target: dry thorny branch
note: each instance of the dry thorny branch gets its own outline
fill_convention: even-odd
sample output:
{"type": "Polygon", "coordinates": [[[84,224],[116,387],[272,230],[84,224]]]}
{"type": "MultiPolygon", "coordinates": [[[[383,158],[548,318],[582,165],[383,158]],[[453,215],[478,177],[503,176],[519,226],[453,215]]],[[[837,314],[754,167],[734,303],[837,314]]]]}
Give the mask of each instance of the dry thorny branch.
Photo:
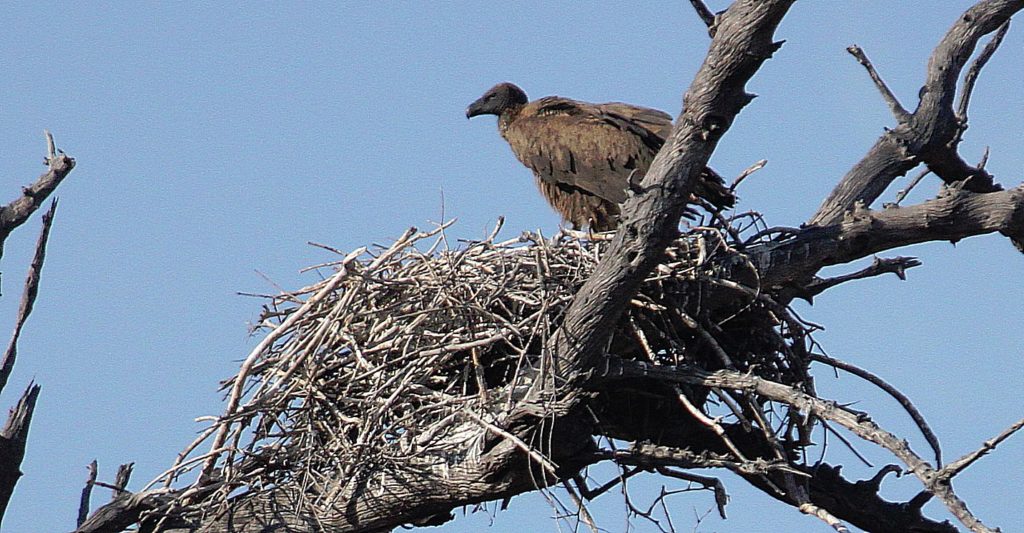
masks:
{"type": "MultiPolygon", "coordinates": [[[[819,270],[903,245],[999,232],[1019,243],[1024,237],[1024,188],[1003,190],[983,167],[967,165],[955,149],[967,125],[966,104],[978,72],[994,51],[1010,17],[1024,7],[1021,1],[983,0],[960,18],[935,49],[917,108],[907,112],[859,47],[851,49],[876,83],[897,122],[839,183],[805,227],[769,229],[757,213],[713,214],[681,235],[676,228],[694,179],[737,114],[751,99],[743,85],[779,46],[772,34],[792,1],[738,2],[717,16],[693,1],[714,35],[707,61],[692,84],[672,137],[623,209],[623,225],[614,236],[527,233],[513,240],[497,241],[498,230],[482,241],[448,248],[443,226],[421,234],[412,229],[390,246],[355,251],[319,268],[330,275],[310,287],[270,297],[259,326],[266,336],[245,360],[238,374],[225,382],[228,409],[183,452],[173,466],[140,493],[123,495],[84,523],[78,531],[113,531],[114,520],[144,528],[256,531],[268,523],[304,530],[383,531],[404,523],[435,524],[448,520],[451,509],[563,484],[583,525],[596,528],[584,502],[645,471],[711,490],[723,515],[727,495],[718,480],[691,471],[726,467],[767,493],[842,532],[847,522],[878,531],[955,531],[953,525],[922,517],[921,506],[934,497],[972,531],[989,531],[954,493],[950,480],[1024,424],[1018,423],[971,454],[942,467],[938,440],[910,400],[873,373],[825,355],[812,337],[815,328],[788,307],[793,298],[810,298],[837,284],[917,267],[915,258],[880,259],[862,271],[823,280],[819,270]],[[863,414],[817,395],[810,370],[812,360],[854,373],[896,398],[916,422],[937,460],[930,464],[900,438],[863,414]],[[851,484],[831,465],[806,453],[816,434],[829,431],[848,442],[839,429],[891,452],[904,467],[884,466],[873,479],[851,484]],[[948,185],[937,198],[912,206],[869,209],[895,178],[922,164],[948,185]],[[906,503],[888,503],[877,494],[887,473],[910,471],[923,485],[922,495],[906,503]],[[593,488],[581,471],[598,462],[613,462],[622,474],[593,488]],[[980,38],[1000,30],[970,67],[955,111],[956,83],[980,38]]],[[[657,504],[665,507],[666,491],[648,508],[629,501],[631,511],[671,529],[671,520],[654,518],[657,504]]]]}

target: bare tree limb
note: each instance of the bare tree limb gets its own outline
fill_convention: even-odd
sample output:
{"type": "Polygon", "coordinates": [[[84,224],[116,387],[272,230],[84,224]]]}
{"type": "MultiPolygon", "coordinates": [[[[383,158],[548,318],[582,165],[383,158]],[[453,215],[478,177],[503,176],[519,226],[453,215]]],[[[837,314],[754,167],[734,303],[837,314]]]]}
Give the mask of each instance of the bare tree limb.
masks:
{"type": "Polygon", "coordinates": [[[972,464],[993,450],[1002,442],[1024,427],[1024,419],[1019,420],[995,437],[989,440],[984,442],[980,448],[952,462],[944,468],[938,472],[939,477],[948,481],[972,464]]]}
{"type": "Polygon", "coordinates": [[[751,375],[725,370],[709,372],[697,368],[683,367],[652,366],[641,362],[608,359],[602,376],[606,379],[618,376],[641,375],[681,383],[740,390],[758,394],[771,400],[793,406],[811,415],[835,422],[866,441],[872,442],[888,450],[905,464],[911,473],[918,477],[927,490],[944,503],[948,510],[973,532],[993,532],[968,510],[966,504],[956,495],[948,481],[939,476],[939,471],[918,456],[910,447],[906,441],[885,430],[865,415],[847,410],[832,402],[825,401],[785,385],[751,375]]]}
{"type": "Polygon", "coordinates": [[[691,0],[689,1],[700,18],[709,29],[710,30],[714,25],[715,21],[715,17],[714,15],[702,0],[691,0]]]}
{"type": "Polygon", "coordinates": [[[861,65],[864,66],[872,80],[875,84],[897,121],[901,124],[909,119],[910,114],[900,103],[898,99],[892,92],[876,70],[862,49],[856,45],[852,45],[846,49],[850,54],[854,56],[861,65]]]}
{"type": "Polygon", "coordinates": [[[851,364],[822,354],[809,354],[811,359],[848,372],[862,378],[875,385],[897,400],[904,409],[912,418],[935,453],[936,465],[941,467],[941,448],[938,438],[934,433],[922,414],[907,396],[875,374],[851,364]]]}
{"type": "Polygon", "coordinates": [[[879,258],[875,257],[871,265],[857,272],[829,278],[816,278],[806,286],[798,296],[809,301],[815,296],[834,286],[851,281],[892,273],[902,280],[906,280],[905,270],[921,265],[920,261],[913,257],[879,258]]]}
{"type": "Polygon", "coordinates": [[[112,488],[112,499],[114,499],[126,492],[126,489],[133,471],[134,463],[128,463],[119,465],[112,488]]]}
{"type": "Polygon", "coordinates": [[[35,248],[35,252],[29,268],[12,337],[0,363],[0,392],[6,385],[15,363],[17,352],[17,343],[24,325],[32,311],[38,293],[41,271],[45,257],[46,245],[57,205],[57,200],[53,200],[49,209],[43,216],[42,228],[35,248]]]}
{"type": "Polygon", "coordinates": [[[1008,20],[999,27],[996,33],[983,49],[972,64],[965,75],[956,114],[962,124],[961,128],[961,132],[966,129],[969,105],[976,81],[982,69],[993,55],[998,48],[1009,29],[1010,21],[1008,20]]]}
{"type": "Polygon", "coordinates": [[[997,232],[1018,240],[1024,237],[1024,185],[1012,189],[985,194],[974,193],[963,190],[947,189],[938,198],[913,206],[875,211],[857,208],[841,220],[824,227],[817,226],[805,227],[790,238],[776,243],[749,248],[750,261],[757,267],[762,283],[768,286],[782,286],[788,283],[804,283],[806,279],[825,266],[845,263],[893,248],[930,241],[958,241],[971,236],[997,232]]]}
{"type": "Polygon", "coordinates": [[[2,257],[3,243],[13,230],[24,223],[41,205],[75,166],[75,160],[62,152],[56,150],[52,135],[45,131],[48,147],[48,154],[45,161],[49,169],[39,177],[35,183],[23,188],[22,195],[5,206],[0,207],[0,257],[2,257]]]}
{"type": "Polygon", "coordinates": [[[11,411],[4,427],[0,432],[0,520],[5,513],[16,483],[22,474],[20,470],[20,465],[24,455],[30,424],[40,389],[38,385],[30,383],[16,405],[11,411]]]}
{"type": "Polygon", "coordinates": [[[907,120],[884,134],[861,160],[845,175],[808,223],[814,225],[832,225],[859,202],[868,207],[889,186],[893,179],[904,174],[923,160],[934,173],[946,182],[960,181],[972,177],[964,187],[975,192],[990,192],[999,190],[988,173],[964,163],[950,144],[957,136],[961,124],[952,108],[958,77],[980,38],[998,28],[1024,7],[1024,0],[983,0],[967,10],[946,34],[935,49],[929,61],[926,80],[921,92],[917,108],[907,120]]]}
{"type": "MultiPolygon", "coordinates": [[[[20,465],[24,456],[29,427],[40,388],[34,384],[30,384],[22,396],[17,406],[11,410],[5,426],[0,433],[0,519],[4,515],[15,486],[21,475],[20,465]]],[[[49,210],[43,216],[42,229],[36,244],[35,251],[27,276],[12,338],[0,365],[0,391],[4,388],[12,371],[16,356],[18,339],[37,297],[41,271],[45,257],[45,250],[57,203],[54,199],[49,210]]]]}
{"type": "Polygon", "coordinates": [[[95,459],[87,466],[88,474],[86,482],[81,494],[76,527],[80,527],[87,519],[89,514],[91,502],[91,493],[96,483],[98,472],[98,464],[95,459]]]}

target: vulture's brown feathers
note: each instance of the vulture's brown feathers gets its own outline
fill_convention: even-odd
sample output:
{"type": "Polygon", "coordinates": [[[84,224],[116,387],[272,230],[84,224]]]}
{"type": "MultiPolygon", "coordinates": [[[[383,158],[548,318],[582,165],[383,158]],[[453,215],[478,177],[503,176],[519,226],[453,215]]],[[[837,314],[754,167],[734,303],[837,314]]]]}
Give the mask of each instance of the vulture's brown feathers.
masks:
{"type": "MultiPolygon", "coordinates": [[[[539,188],[552,207],[577,229],[589,225],[594,231],[607,231],[616,228],[621,203],[625,200],[631,174],[635,173],[635,181],[643,177],[655,156],[671,132],[673,119],[667,114],[657,110],[621,103],[592,104],[555,96],[546,97],[530,102],[520,88],[510,83],[502,83],[493,87],[467,108],[467,118],[484,114],[498,115],[498,131],[509,144],[517,158],[533,171],[539,188]]],[[[695,193],[720,208],[731,207],[736,199],[713,170],[706,169],[695,193]]]]}

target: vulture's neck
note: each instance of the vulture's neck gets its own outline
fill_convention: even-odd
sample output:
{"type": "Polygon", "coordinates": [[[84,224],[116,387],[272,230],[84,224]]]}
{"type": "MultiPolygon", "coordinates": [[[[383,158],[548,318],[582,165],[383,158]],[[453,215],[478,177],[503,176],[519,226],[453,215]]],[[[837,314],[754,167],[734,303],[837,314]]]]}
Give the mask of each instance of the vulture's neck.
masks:
{"type": "Polygon", "coordinates": [[[505,109],[498,117],[498,125],[499,133],[504,137],[508,129],[516,119],[520,116],[521,112],[525,106],[523,105],[516,105],[505,109]]]}

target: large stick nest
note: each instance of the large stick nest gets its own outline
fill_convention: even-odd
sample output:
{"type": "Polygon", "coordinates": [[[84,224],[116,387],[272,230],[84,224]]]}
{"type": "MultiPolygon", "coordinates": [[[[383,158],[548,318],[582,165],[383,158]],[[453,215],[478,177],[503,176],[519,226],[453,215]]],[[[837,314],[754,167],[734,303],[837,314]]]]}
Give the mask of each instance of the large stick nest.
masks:
{"type": "MultiPolygon", "coordinates": [[[[549,239],[533,232],[499,243],[492,237],[450,248],[442,228],[426,233],[408,232],[392,246],[357,250],[338,261],[316,267],[333,273],[315,285],[271,298],[258,325],[268,335],[225,386],[232,388],[228,411],[183,454],[183,458],[206,439],[215,439],[212,453],[181,461],[167,473],[166,482],[203,463],[203,480],[193,487],[216,487],[222,497],[203,497],[201,508],[235,495],[289,486],[306,495],[310,514],[326,513],[353,480],[369,483],[383,472],[401,471],[430,457],[432,466],[443,470],[467,459],[475,441],[487,435],[486,425],[501,426],[502,415],[510,413],[550,358],[545,346],[566,309],[601,257],[603,239],[564,231],[549,239]]],[[[613,356],[671,365],[686,364],[708,369],[735,368],[794,385],[807,383],[802,334],[758,291],[755,272],[744,261],[731,228],[721,226],[692,229],[675,241],[623,314],[607,350],[613,356]]],[[[688,391],[702,405],[707,391],[688,391]]]]}

